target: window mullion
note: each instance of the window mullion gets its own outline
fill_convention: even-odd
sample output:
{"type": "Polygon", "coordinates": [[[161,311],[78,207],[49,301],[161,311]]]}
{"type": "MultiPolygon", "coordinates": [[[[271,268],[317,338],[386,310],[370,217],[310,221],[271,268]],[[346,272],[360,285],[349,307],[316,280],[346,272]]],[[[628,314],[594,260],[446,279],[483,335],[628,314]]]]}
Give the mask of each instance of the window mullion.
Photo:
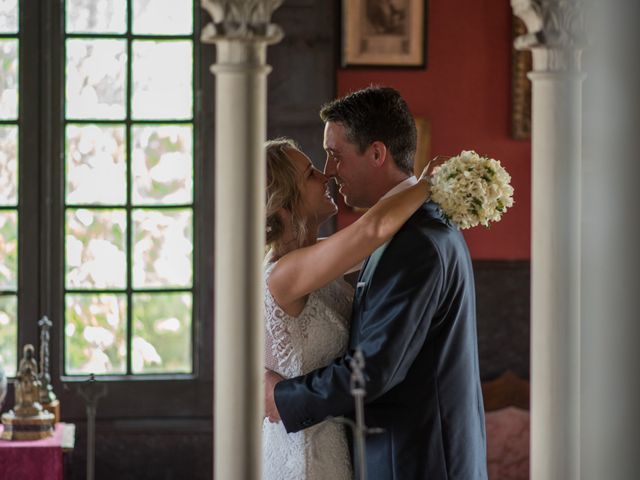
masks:
{"type": "Polygon", "coordinates": [[[44,313],[48,315],[53,324],[51,335],[51,373],[54,390],[63,404],[68,403],[70,392],[64,389],[61,382],[64,362],[64,301],[62,275],[64,268],[64,232],[61,227],[64,216],[63,200],[64,160],[63,138],[64,126],[64,65],[65,49],[63,33],[64,9],[64,0],[53,2],[37,2],[42,5],[40,61],[43,71],[40,87],[41,93],[41,169],[43,173],[40,189],[40,216],[43,233],[41,237],[40,249],[46,251],[41,264],[41,295],[44,313]]]}
{"type": "Polygon", "coordinates": [[[126,149],[125,153],[126,169],[126,204],[127,220],[126,267],[127,277],[126,284],[127,298],[126,353],[127,351],[126,366],[127,375],[132,375],[132,350],[133,312],[132,289],[133,282],[132,273],[133,258],[132,255],[133,232],[132,211],[132,200],[131,196],[132,188],[131,181],[132,177],[131,172],[131,145],[132,125],[131,121],[132,77],[132,41],[131,37],[133,12],[133,2],[129,0],[127,4],[128,13],[127,18],[127,73],[125,100],[126,104],[126,149]]]}
{"type": "Polygon", "coordinates": [[[42,73],[42,60],[39,55],[40,49],[42,11],[43,5],[39,2],[30,6],[23,0],[20,6],[20,37],[19,136],[18,160],[19,164],[19,249],[18,316],[19,320],[18,357],[20,359],[22,346],[28,343],[38,346],[38,331],[37,322],[42,310],[40,290],[42,275],[40,251],[40,240],[43,226],[38,222],[40,205],[40,183],[45,172],[40,168],[41,154],[41,94],[40,85],[42,73]]]}

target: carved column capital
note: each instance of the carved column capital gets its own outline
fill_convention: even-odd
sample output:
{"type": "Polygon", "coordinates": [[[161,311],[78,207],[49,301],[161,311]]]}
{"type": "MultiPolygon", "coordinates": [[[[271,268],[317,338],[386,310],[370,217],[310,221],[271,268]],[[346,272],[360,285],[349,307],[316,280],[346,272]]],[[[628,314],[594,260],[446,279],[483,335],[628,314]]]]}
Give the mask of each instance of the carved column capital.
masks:
{"type": "Polygon", "coordinates": [[[252,42],[269,44],[276,43],[282,38],[283,33],[280,27],[270,22],[271,14],[282,4],[283,0],[201,0],[201,7],[207,11],[213,20],[202,29],[201,41],[205,43],[215,43],[222,40],[234,40],[244,42],[252,42]]]}
{"type": "Polygon", "coordinates": [[[530,49],[533,53],[534,72],[555,72],[580,71],[581,66],[580,62],[581,52],[585,43],[584,14],[585,4],[583,0],[511,0],[511,4],[514,14],[523,20],[527,28],[528,33],[517,38],[514,43],[515,48],[521,50],[530,49]]]}

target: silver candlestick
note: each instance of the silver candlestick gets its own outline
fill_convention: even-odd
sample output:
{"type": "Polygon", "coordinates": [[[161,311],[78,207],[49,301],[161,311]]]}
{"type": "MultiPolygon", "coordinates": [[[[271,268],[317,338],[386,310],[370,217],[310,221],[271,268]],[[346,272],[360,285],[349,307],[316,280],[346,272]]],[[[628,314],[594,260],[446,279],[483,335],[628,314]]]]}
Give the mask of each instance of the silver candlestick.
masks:
{"type": "Polygon", "coordinates": [[[40,392],[40,403],[44,405],[52,403],[57,399],[52,389],[50,371],[50,354],[49,350],[50,338],[50,329],[53,323],[44,315],[38,323],[41,330],[40,333],[40,381],[41,385],[40,392]]]}
{"type": "Polygon", "coordinates": [[[354,478],[361,480],[366,480],[366,461],[365,438],[367,434],[374,434],[381,433],[384,429],[376,428],[369,428],[365,425],[364,410],[364,398],[366,395],[364,371],[365,363],[364,356],[360,348],[357,348],[349,364],[351,370],[350,385],[350,392],[354,398],[355,406],[355,422],[349,419],[341,418],[336,418],[332,420],[348,425],[352,429],[354,438],[354,460],[355,474],[354,478]]]}
{"type": "Polygon", "coordinates": [[[76,391],[79,396],[84,400],[86,408],[87,418],[87,451],[86,480],[93,480],[95,472],[95,427],[97,404],[99,399],[107,394],[107,386],[103,383],[96,382],[94,374],[90,374],[89,380],[77,386],[76,391]]]}
{"type": "Polygon", "coordinates": [[[359,478],[366,479],[366,462],[365,441],[366,427],[364,419],[364,397],[366,394],[364,372],[365,361],[361,350],[357,348],[350,362],[350,367],[352,372],[350,382],[351,393],[354,397],[355,401],[356,422],[354,432],[355,455],[357,461],[353,463],[358,466],[357,472],[359,473],[359,478]]]}

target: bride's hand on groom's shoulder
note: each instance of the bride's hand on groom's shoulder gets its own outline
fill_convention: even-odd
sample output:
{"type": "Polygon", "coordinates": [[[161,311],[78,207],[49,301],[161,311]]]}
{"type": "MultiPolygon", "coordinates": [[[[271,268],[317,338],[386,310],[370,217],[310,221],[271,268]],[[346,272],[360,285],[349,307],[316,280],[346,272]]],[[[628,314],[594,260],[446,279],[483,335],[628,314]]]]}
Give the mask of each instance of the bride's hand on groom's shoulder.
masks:
{"type": "Polygon", "coordinates": [[[426,165],[423,170],[418,180],[426,180],[428,183],[430,179],[430,175],[429,172],[430,166],[433,160],[430,160],[426,165]]]}
{"type": "Polygon", "coordinates": [[[284,379],[282,376],[271,370],[265,368],[264,377],[265,412],[265,416],[273,423],[278,422],[281,420],[275,401],[274,394],[275,386],[284,379]]]}

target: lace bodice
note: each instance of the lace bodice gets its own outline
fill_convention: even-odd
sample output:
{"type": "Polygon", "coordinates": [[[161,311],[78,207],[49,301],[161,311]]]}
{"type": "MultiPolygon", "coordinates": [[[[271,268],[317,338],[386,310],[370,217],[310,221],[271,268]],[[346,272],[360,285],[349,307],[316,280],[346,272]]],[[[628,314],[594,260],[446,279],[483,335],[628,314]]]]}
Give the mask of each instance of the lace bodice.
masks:
{"type": "MultiPolygon", "coordinates": [[[[275,263],[271,263],[265,267],[265,315],[266,367],[275,371],[287,379],[307,373],[317,368],[325,366],[344,353],[348,344],[349,327],[348,323],[354,291],[344,280],[337,280],[310,294],[303,310],[297,317],[288,316],[277,304],[270,292],[267,281],[275,263]]],[[[326,421],[298,432],[288,434],[281,422],[271,423],[265,418],[263,425],[263,480],[350,480],[352,476],[344,425],[326,421]]]]}
{"type": "Polygon", "coordinates": [[[353,296],[353,289],[341,279],[334,281],[322,288],[311,293],[303,310],[298,317],[289,316],[278,306],[269,290],[267,280],[275,264],[271,263],[265,270],[265,313],[266,367],[277,372],[285,378],[289,378],[304,374],[328,364],[335,358],[343,354],[347,347],[349,327],[348,320],[350,315],[353,296]]]}

